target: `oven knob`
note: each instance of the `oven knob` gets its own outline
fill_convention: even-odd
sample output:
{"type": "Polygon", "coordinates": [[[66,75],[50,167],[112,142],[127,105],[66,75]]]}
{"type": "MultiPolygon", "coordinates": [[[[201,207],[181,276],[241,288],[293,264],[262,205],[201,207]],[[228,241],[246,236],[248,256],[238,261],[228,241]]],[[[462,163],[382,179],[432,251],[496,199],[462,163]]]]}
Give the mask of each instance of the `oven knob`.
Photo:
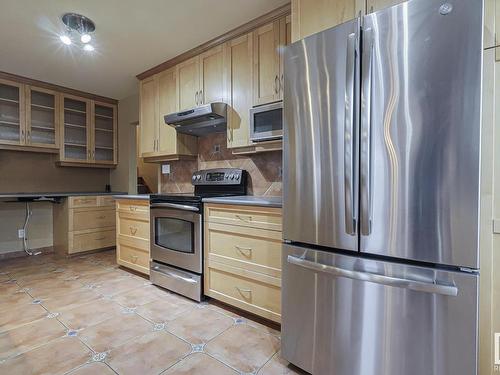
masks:
{"type": "Polygon", "coordinates": [[[240,179],[240,175],[238,174],[236,174],[235,177],[236,180],[239,180],[240,179]]]}
{"type": "Polygon", "coordinates": [[[233,180],[235,176],[234,174],[230,174],[230,179],[233,180]]]}
{"type": "Polygon", "coordinates": [[[198,175],[196,176],[197,180],[201,180],[201,175],[198,175]]]}
{"type": "Polygon", "coordinates": [[[193,175],[192,178],[193,181],[197,180],[196,179],[196,175],[193,175]]]}

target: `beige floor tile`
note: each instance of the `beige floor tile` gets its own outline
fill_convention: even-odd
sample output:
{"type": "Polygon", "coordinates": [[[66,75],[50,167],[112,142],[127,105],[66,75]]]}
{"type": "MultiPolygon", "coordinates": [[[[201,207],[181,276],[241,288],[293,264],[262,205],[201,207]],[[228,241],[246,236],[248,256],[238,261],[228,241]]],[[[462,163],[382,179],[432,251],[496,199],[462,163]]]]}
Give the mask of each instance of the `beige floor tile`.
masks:
{"type": "Polygon", "coordinates": [[[191,309],[195,308],[195,303],[179,297],[170,294],[166,294],[165,297],[138,307],[136,311],[140,315],[156,323],[161,323],[172,320],[179,316],[181,314],[185,313],[191,309]]]}
{"type": "Polygon", "coordinates": [[[92,290],[83,289],[76,291],[59,296],[54,296],[48,297],[42,300],[42,304],[45,308],[51,312],[60,312],[89,302],[102,297],[92,290]]]}
{"type": "Polygon", "coordinates": [[[116,373],[108,367],[109,366],[102,362],[94,362],[83,365],[75,370],[71,371],[68,375],[116,375],[116,373]]]}
{"type": "Polygon", "coordinates": [[[66,333],[65,327],[55,319],[50,319],[46,318],[0,334],[0,360],[26,351],[46,343],[57,338],[64,336],[66,333]]]}
{"type": "Polygon", "coordinates": [[[7,360],[2,364],[0,364],[0,374],[23,374],[62,374],[67,372],[74,368],[83,364],[90,359],[91,351],[75,338],[64,337],[56,340],[16,357],[7,360]]]}
{"type": "Polygon", "coordinates": [[[112,296],[118,294],[123,293],[130,290],[144,286],[145,281],[130,277],[129,278],[117,279],[109,281],[98,283],[95,290],[99,294],[107,296],[112,296]]]}
{"type": "Polygon", "coordinates": [[[234,320],[231,318],[213,310],[206,308],[195,308],[181,315],[172,321],[168,323],[167,328],[168,331],[185,340],[193,344],[200,344],[205,343],[234,325],[234,320]]]}
{"type": "Polygon", "coordinates": [[[112,318],[85,329],[80,333],[79,337],[96,352],[103,352],[108,351],[120,345],[133,338],[143,335],[152,331],[153,325],[136,315],[125,315],[125,314],[117,318],[112,318]]]}
{"type": "Polygon", "coordinates": [[[139,288],[138,288],[113,296],[112,300],[124,306],[129,307],[135,307],[139,306],[158,300],[160,292],[161,293],[164,291],[159,291],[156,287],[152,286],[144,286],[139,288]]]}
{"type": "Polygon", "coordinates": [[[0,283],[2,283],[10,280],[12,278],[7,274],[0,274],[0,283]]]}
{"type": "Polygon", "coordinates": [[[257,375],[299,375],[301,374],[306,375],[307,373],[298,368],[294,366],[289,364],[289,362],[280,357],[279,353],[275,353],[277,354],[269,361],[258,371],[257,375]]]}
{"type": "Polygon", "coordinates": [[[50,297],[55,297],[79,291],[86,290],[81,284],[73,281],[71,282],[65,282],[58,284],[57,283],[52,287],[47,287],[41,288],[37,286],[35,287],[30,287],[28,290],[33,297],[37,299],[46,299],[50,297]]]}
{"type": "Polygon", "coordinates": [[[13,294],[21,290],[21,289],[16,283],[12,283],[8,282],[10,283],[1,283],[0,286],[0,297],[3,298],[8,295],[13,294]]]}
{"type": "Polygon", "coordinates": [[[85,284],[97,284],[110,281],[121,279],[129,276],[125,274],[113,270],[103,269],[98,272],[82,274],[78,277],[78,282],[85,284]]]}
{"type": "Polygon", "coordinates": [[[159,373],[186,356],[191,350],[191,346],[167,332],[163,331],[156,331],[135,339],[128,342],[112,350],[106,361],[116,372],[122,375],[134,375],[138,374],[145,375],[154,375],[159,373]]]}
{"type": "Polygon", "coordinates": [[[5,310],[13,309],[31,304],[34,299],[26,293],[16,293],[5,296],[0,297],[0,313],[5,310]]]}
{"type": "Polygon", "coordinates": [[[241,316],[220,306],[211,302],[208,302],[207,307],[208,308],[221,313],[234,319],[242,318],[241,317],[241,316]]]}
{"type": "Polygon", "coordinates": [[[238,324],[229,329],[214,339],[206,345],[206,352],[212,355],[216,358],[243,372],[253,372],[257,370],[262,366],[278,351],[280,342],[278,338],[248,325],[244,324],[238,324]]]}
{"type": "Polygon", "coordinates": [[[238,373],[215,359],[203,353],[195,353],[190,355],[166,371],[161,375],[236,375],[238,373]]]}
{"type": "Polygon", "coordinates": [[[45,309],[41,306],[36,304],[28,304],[28,305],[7,310],[1,313],[0,314],[0,332],[2,332],[21,326],[42,318],[46,317],[47,313],[45,309]]]}
{"type": "Polygon", "coordinates": [[[58,319],[71,329],[78,330],[94,325],[108,319],[113,318],[119,321],[123,307],[114,302],[101,299],[99,299],[70,309],[61,311],[58,319]]]}
{"type": "Polygon", "coordinates": [[[69,279],[76,276],[76,274],[70,271],[64,271],[62,272],[50,272],[39,274],[31,275],[27,275],[16,279],[17,283],[23,287],[27,287],[30,285],[36,286],[41,284],[43,282],[50,280],[60,280],[64,281],[65,279],[69,279]]]}

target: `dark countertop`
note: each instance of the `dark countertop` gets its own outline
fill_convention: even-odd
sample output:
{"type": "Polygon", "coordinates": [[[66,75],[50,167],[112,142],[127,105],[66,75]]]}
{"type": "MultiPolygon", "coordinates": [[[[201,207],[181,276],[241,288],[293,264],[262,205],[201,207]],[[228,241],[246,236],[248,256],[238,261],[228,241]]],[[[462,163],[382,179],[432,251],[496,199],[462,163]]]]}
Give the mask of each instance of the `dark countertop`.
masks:
{"type": "Polygon", "coordinates": [[[40,193],[0,193],[0,199],[4,200],[7,199],[18,199],[23,200],[28,199],[51,198],[63,198],[73,196],[94,196],[109,195],[126,194],[121,192],[42,192],[40,193]]]}
{"type": "Polygon", "coordinates": [[[234,196],[224,197],[204,198],[202,202],[211,203],[227,204],[242,205],[259,206],[270,207],[275,207],[282,208],[282,197],[271,197],[255,196],[247,195],[245,196],[234,196]]]}
{"type": "Polygon", "coordinates": [[[135,194],[137,195],[131,194],[117,194],[119,195],[114,195],[113,198],[118,199],[123,199],[142,200],[149,200],[150,196],[150,194],[135,194]]]}

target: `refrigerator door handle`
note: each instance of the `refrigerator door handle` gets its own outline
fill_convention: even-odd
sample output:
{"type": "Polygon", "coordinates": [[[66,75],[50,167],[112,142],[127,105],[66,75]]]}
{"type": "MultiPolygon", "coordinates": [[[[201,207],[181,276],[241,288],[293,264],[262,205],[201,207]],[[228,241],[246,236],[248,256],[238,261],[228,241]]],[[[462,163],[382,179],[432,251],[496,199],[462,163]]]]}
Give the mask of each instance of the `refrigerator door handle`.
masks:
{"type": "Polygon", "coordinates": [[[306,260],[292,255],[288,255],[287,262],[294,265],[315,271],[329,274],[338,277],[343,277],[351,279],[380,284],[388,286],[397,287],[416,291],[443,295],[448,296],[458,296],[458,289],[456,286],[425,282],[376,274],[364,272],[349,270],[338,267],[326,265],[319,263],[306,260]]]}
{"type": "Polygon", "coordinates": [[[373,31],[372,29],[363,30],[362,70],[361,105],[361,134],[360,157],[360,226],[361,234],[366,236],[371,233],[371,208],[372,204],[371,197],[371,99],[372,81],[373,31]]]}
{"type": "Polygon", "coordinates": [[[354,97],[356,54],[356,34],[352,33],[348,35],[347,44],[346,71],[345,106],[344,131],[344,182],[345,216],[345,233],[352,235],[356,234],[356,220],[354,214],[355,209],[354,192],[354,165],[355,149],[354,142],[355,135],[353,131],[353,127],[355,119],[355,101],[354,97]]]}

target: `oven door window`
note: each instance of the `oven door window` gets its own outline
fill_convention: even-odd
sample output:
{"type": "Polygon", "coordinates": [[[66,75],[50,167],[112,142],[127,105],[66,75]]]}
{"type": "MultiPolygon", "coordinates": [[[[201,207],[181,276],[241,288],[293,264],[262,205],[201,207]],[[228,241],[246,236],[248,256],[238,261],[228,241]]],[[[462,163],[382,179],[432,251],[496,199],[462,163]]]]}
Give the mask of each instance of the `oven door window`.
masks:
{"type": "Polygon", "coordinates": [[[194,253],[194,222],[173,218],[160,217],[155,219],[155,236],[154,240],[156,245],[167,249],[184,253],[194,253]]]}
{"type": "Polygon", "coordinates": [[[254,114],[254,133],[257,134],[273,132],[277,132],[281,131],[283,126],[282,113],[282,109],[281,108],[273,110],[257,113],[254,114]]]}

